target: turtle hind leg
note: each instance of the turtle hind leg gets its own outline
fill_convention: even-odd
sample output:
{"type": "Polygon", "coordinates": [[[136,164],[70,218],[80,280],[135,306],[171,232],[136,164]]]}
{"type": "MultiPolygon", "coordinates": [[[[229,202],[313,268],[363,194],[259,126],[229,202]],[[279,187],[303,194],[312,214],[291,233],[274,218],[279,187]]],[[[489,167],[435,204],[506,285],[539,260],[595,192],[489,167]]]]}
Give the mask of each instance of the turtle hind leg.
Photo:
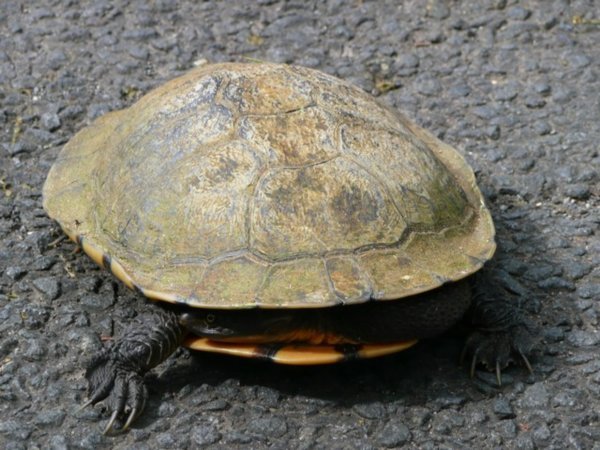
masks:
{"type": "Polygon", "coordinates": [[[470,358],[470,375],[474,376],[476,365],[481,364],[491,371],[495,371],[498,385],[501,385],[501,371],[511,363],[522,362],[531,373],[532,368],[528,358],[537,344],[537,328],[521,309],[517,303],[510,298],[508,293],[503,289],[485,271],[474,278],[472,284],[472,302],[468,317],[472,331],[465,343],[461,356],[461,364],[465,359],[470,358]]]}
{"type": "Polygon", "coordinates": [[[86,377],[88,381],[88,393],[89,399],[83,407],[94,404],[106,399],[107,406],[111,412],[111,417],[104,431],[105,434],[114,431],[122,431],[128,428],[143,410],[148,394],[143,378],[144,374],[169,357],[181,345],[185,333],[175,313],[158,310],[153,314],[147,314],[142,316],[128,327],[120,338],[94,356],[90,361],[86,370],[86,377]]]}

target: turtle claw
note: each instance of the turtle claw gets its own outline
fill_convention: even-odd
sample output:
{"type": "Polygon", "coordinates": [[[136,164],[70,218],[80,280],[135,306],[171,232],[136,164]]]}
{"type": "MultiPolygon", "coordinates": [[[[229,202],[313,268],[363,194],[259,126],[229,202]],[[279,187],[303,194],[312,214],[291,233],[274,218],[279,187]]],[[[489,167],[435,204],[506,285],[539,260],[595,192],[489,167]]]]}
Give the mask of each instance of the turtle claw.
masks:
{"type": "Polygon", "coordinates": [[[522,361],[528,370],[531,375],[535,374],[534,373],[532,366],[530,362],[524,352],[521,351],[521,349],[517,349],[522,361]]]}
{"type": "Polygon", "coordinates": [[[477,364],[482,364],[487,369],[495,373],[498,386],[502,386],[502,370],[512,363],[522,361],[529,373],[533,374],[533,369],[526,355],[533,348],[534,340],[530,331],[524,326],[517,325],[512,327],[508,330],[491,332],[477,331],[473,332],[466,341],[461,354],[461,365],[468,354],[471,355],[470,377],[474,376],[477,364]],[[524,347],[528,351],[523,351],[524,347]]]}
{"type": "Polygon", "coordinates": [[[79,413],[89,406],[93,404],[93,399],[90,399],[87,401],[76,410],[76,413],[79,413]]]}
{"type": "Polygon", "coordinates": [[[502,378],[501,371],[500,362],[497,358],[496,363],[495,369],[496,373],[496,377],[499,388],[502,384],[502,378]]]}
{"type": "Polygon", "coordinates": [[[112,430],[115,423],[118,415],[118,411],[116,409],[112,414],[103,432],[104,436],[105,435],[109,434],[111,430],[112,430]]]}
{"type": "Polygon", "coordinates": [[[112,413],[104,430],[104,434],[125,431],[142,412],[148,395],[142,377],[133,370],[125,367],[117,362],[110,352],[104,351],[92,360],[86,372],[89,385],[88,389],[89,399],[81,408],[106,400],[106,405],[112,413]]]}
{"type": "Polygon", "coordinates": [[[130,372],[118,371],[113,389],[107,400],[108,407],[113,411],[110,419],[103,433],[108,434],[114,432],[122,432],[127,430],[144,409],[147,393],[142,377],[135,373],[130,372]]]}
{"type": "Polygon", "coordinates": [[[130,413],[125,424],[122,429],[123,430],[127,430],[130,426],[133,421],[137,418],[143,409],[143,406],[142,409],[139,409],[133,408],[130,413]]]}
{"type": "MultiPolygon", "coordinates": [[[[477,349],[474,353],[471,362],[470,373],[470,377],[473,378],[475,374],[475,371],[478,359],[477,358],[479,351],[479,349],[477,349]]],[[[467,349],[466,345],[465,347],[465,351],[467,349]]]]}

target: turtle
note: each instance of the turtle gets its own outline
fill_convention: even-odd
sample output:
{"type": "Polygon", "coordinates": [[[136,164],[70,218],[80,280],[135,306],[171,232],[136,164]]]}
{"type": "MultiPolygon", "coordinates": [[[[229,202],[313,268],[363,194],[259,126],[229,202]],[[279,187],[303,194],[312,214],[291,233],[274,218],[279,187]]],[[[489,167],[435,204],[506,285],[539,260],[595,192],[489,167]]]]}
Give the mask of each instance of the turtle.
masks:
{"type": "Polygon", "coordinates": [[[87,405],[106,400],[111,413],[105,432],[127,429],[143,410],[148,395],[143,376],[183,345],[195,349],[298,365],[324,364],[387,355],[413,346],[418,340],[437,336],[468,316],[473,329],[464,349],[474,364],[483,363],[498,374],[508,363],[522,359],[531,370],[526,356],[534,344],[524,313],[499,289],[487,289],[475,276],[495,252],[495,228],[472,169],[458,151],[364,91],[336,77],[306,67],[263,62],[241,63],[203,64],[149,92],[130,107],[103,115],[77,133],[63,148],[50,170],[43,189],[43,208],[92,260],[150,301],[154,312],[140,315],[123,333],[91,358],[85,372],[90,387],[87,405]]]}

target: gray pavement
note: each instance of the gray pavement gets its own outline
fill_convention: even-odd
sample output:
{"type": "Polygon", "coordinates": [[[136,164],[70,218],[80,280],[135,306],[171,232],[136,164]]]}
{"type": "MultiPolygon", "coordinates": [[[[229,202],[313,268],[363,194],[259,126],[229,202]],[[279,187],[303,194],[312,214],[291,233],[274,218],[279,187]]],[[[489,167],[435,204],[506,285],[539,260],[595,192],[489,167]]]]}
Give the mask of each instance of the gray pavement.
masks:
{"type": "Polygon", "coordinates": [[[600,246],[599,233],[600,45],[599,3],[591,1],[285,1],[22,1],[2,0],[0,16],[0,449],[178,448],[249,448],[314,449],[437,448],[600,449],[600,246]],[[397,108],[462,151],[475,169],[497,224],[499,248],[493,269],[542,328],[543,342],[533,360],[534,376],[517,366],[506,370],[502,388],[495,387],[495,376],[479,370],[472,381],[457,363],[461,338],[441,337],[390,358],[321,368],[296,369],[181,350],[148,376],[151,396],[144,415],[127,434],[106,437],[101,434],[109,414],[100,405],[78,411],[86,396],[82,367],[104,338],[117,334],[145,304],[66,241],[41,208],[41,185],[62,144],[97,116],[130,105],[146,91],[204,61],[241,61],[245,58],[292,63],[314,67],[353,82],[397,108]]]}

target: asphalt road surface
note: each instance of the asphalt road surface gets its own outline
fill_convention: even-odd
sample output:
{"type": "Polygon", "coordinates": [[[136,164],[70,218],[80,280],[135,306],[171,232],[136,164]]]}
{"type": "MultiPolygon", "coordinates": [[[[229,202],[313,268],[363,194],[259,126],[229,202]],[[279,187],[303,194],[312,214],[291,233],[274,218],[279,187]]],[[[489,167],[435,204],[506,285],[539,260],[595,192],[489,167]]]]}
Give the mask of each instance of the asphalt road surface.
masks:
{"type": "Polygon", "coordinates": [[[246,448],[314,449],[437,448],[600,449],[600,273],[599,208],[600,72],[600,8],[596,1],[273,1],[22,1],[2,0],[0,16],[0,449],[179,448],[246,448]],[[444,337],[425,342],[404,353],[383,359],[316,368],[287,368],[261,362],[179,351],[147,377],[151,396],[145,412],[129,432],[107,437],[101,433],[109,414],[101,405],[77,411],[86,398],[84,362],[143,308],[145,304],[68,242],[41,208],[41,184],[64,142],[101,114],[127,106],[155,86],[203,62],[242,61],[246,58],[298,64],[316,68],[357,84],[458,148],[473,166],[497,224],[499,249],[491,269],[540,326],[540,347],[532,359],[534,375],[517,365],[505,370],[502,387],[496,387],[495,375],[479,370],[473,380],[457,362],[461,347],[461,337],[444,337]]]}

